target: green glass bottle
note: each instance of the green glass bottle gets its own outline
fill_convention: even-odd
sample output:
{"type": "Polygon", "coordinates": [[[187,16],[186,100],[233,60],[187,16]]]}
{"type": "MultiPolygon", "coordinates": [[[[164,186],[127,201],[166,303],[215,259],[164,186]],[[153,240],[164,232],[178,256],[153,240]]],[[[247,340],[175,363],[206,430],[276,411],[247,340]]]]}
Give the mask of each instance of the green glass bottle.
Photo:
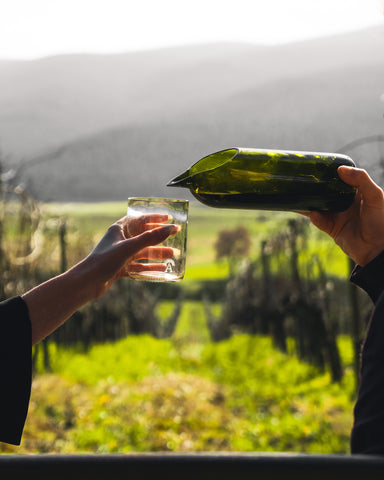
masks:
{"type": "Polygon", "coordinates": [[[209,206],[223,208],[299,211],[344,211],[352,204],[355,194],[355,188],[344,183],[338,176],[337,169],[340,165],[355,166],[354,162],[347,156],[339,154],[291,151],[275,151],[245,148],[232,148],[208,155],[196,163],[185,172],[171,180],[167,185],[169,186],[189,188],[197,200],[209,206]]]}

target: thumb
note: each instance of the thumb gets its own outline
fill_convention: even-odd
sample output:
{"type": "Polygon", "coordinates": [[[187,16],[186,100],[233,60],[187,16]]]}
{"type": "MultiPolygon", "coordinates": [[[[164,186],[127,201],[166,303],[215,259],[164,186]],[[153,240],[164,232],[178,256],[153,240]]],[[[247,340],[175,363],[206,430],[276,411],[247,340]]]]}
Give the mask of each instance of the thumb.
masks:
{"type": "Polygon", "coordinates": [[[369,175],[366,170],[347,166],[341,166],[338,168],[338,172],[340,179],[349,185],[357,187],[360,193],[366,202],[373,204],[377,204],[379,202],[383,202],[384,198],[383,191],[372,179],[369,175]]]}
{"type": "Polygon", "coordinates": [[[142,234],[136,236],[125,240],[120,244],[122,248],[127,248],[130,252],[130,254],[134,254],[138,252],[144,248],[149,246],[153,246],[163,242],[167,238],[171,235],[175,235],[180,229],[180,227],[176,225],[171,224],[164,226],[143,232],[142,234]]]}

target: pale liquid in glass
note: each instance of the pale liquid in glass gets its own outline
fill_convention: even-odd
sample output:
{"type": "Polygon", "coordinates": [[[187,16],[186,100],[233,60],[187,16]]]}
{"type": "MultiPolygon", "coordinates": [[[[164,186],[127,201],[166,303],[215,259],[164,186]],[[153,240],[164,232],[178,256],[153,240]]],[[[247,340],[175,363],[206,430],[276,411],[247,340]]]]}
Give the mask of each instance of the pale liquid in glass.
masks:
{"type": "Polygon", "coordinates": [[[131,205],[128,209],[128,216],[133,217],[153,213],[164,213],[168,214],[170,218],[168,223],[179,225],[180,229],[177,234],[166,239],[161,245],[166,247],[168,246],[173,248],[174,254],[172,258],[164,259],[149,258],[146,260],[138,260],[138,263],[144,263],[154,264],[158,263],[162,268],[158,270],[136,271],[131,271],[128,276],[133,279],[144,280],[154,282],[175,282],[180,280],[184,277],[186,249],[187,225],[187,215],[186,211],[179,211],[172,207],[172,203],[164,210],[165,207],[159,201],[159,205],[154,205],[145,208],[141,205],[131,205]],[[165,265],[165,271],[162,270],[165,265]]]}

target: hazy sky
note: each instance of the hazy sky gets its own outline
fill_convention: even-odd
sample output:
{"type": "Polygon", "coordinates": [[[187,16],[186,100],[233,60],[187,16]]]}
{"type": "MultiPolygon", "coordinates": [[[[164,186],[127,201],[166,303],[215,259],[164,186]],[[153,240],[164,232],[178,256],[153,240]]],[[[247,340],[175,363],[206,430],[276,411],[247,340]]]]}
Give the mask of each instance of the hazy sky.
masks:
{"type": "Polygon", "coordinates": [[[49,55],[78,52],[107,53],[156,48],[168,46],[207,42],[230,41],[271,44],[289,42],[348,31],[384,23],[384,0],[175,0],[0,0],[0,58],[31,59],[49,55]]]}

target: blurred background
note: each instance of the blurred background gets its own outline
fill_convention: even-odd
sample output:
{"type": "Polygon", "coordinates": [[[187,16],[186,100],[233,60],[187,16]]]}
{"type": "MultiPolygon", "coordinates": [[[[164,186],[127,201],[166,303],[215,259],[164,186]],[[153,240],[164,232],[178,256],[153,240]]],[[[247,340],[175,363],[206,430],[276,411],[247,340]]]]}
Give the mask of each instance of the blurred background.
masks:
{"type": "Polygon", "coordinates": [[[189,2],[143,0],[139,2],[119,0],[104,1],[16,0],[11,2],[3,1],[0,7],[0,145],[7,168],[15,168],[21,180],[36,197],[45,201],[92,201],[125,199],[129,195],[178,195],[164,186],[168,180],[205,155],[231,146],[318,151],[346,151],[358,164],[373,168],[383,143],[349,146],[355,141],[383,133],[383,5],[380,0],[292,1],[216,0],[189,2]]]}
{"type": "Polygon", "coordinates": [[[15,452],[266,451],[349,453],[349,437],[358,381],[359,351],[371,305],[368,298],[347,282],[352,264],[332,242],[301,218],[290,213],[208,209],[197,204],[187,192],[165,187],[168,181],[207,154],[233,146],[345,153],[369,172],[379,184],[384,185],[384,4],[379,0],[199,0],[191,2],[171,0],[0,0],[0,299],[16,295],[71,266],[89,252],[111,222],[125,214],[127,196],[180,196],[191,199],[186,279],[177,284],[150,284],[124,279],[100,300],[83,308],[58,331],[33,349],[34,380],[29,414],[21,448],[0,444],[0,452],[15,452]]]}

